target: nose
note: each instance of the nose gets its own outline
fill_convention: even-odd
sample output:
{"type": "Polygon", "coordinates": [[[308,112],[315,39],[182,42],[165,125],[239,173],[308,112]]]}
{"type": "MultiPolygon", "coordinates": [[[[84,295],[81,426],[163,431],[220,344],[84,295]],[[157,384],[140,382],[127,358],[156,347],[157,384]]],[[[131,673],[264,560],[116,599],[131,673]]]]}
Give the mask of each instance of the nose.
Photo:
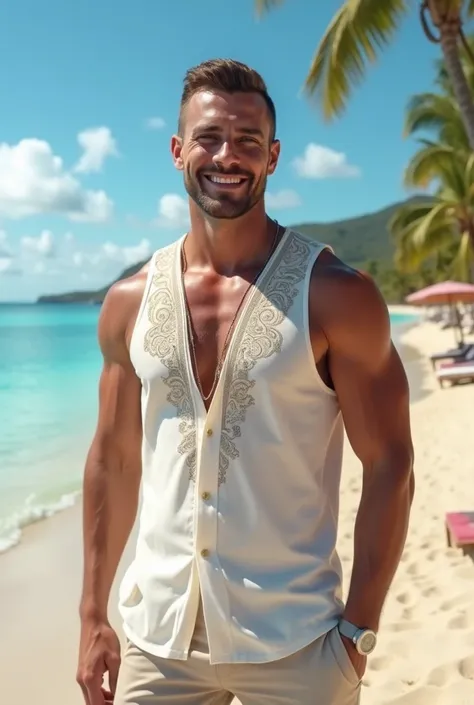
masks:
{"type": "Polygon", "coordinates": [[[239,164],[239,159],[233,150],[232,145],[229,141],[223,141],[221,145],[219,150],[214,154],[213,159],[214,164],[219,167],[224,169],[228,169],[239,164]]]}

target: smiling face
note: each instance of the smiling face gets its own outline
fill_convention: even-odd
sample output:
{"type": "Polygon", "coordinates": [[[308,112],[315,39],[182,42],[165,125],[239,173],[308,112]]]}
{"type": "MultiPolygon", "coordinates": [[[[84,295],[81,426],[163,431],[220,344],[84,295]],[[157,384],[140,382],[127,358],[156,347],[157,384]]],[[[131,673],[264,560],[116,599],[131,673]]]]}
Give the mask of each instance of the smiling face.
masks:
{"type": "Polygon", "coordinates": [[[218,91],[204,90],[194,94],[184,108],[181,135],[173,137],[171,145],[175,166],[184,172],[184,182],[187,193],[200,209],[213,218],[226,219],[238,218],[248,212],[263,198],[266,186],[267,176],[273,173],[277,164],[280,148],[279,142],[273,139],[274,126],[264,98],[259,93],[227,93],[218,91]]]}

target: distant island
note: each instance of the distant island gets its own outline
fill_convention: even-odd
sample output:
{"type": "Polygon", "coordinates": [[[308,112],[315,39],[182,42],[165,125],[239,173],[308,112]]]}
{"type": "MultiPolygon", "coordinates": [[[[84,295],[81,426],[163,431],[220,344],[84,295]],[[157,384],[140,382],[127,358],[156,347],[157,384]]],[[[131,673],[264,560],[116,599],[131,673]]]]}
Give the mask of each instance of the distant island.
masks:
{"type": "Polygon", "coordinates": [[[81,290],[54,295],[43,295],[38,297],[36,304],[53,303],[75,304],[80,303],[98,305],[102,303],[108,291],[114,283],[131,276],[137,272],[147,263],[148,259],[130,266],[121,272],[117,278],[104,287],[98,290],[92,291],[81,290]]]}
{"type": "MultiPolygon", "coordinates": [[[[394,248],[388,230],[388,223],[394,213],[403,204],[397,203],[376,212],[349,219],[327,223],[307,223],[297,224],[290,227],[317,240],[332,245],[338,257],[353,267],[368,270],[377,281],[379,270],[385,271],[392,266],[394,248]]],[[[37,298],[37,303],[77,303],[98,304],[102,303],[110,287],[116,282],[133,275],[145,265],[148,260],[143,260],[125,269],[115,280],[99,290],[93,291],[77,291],[54,295],[44,295],[37,298]]],[[[388,294],[389,299],[395,297],[388,294]]]]}

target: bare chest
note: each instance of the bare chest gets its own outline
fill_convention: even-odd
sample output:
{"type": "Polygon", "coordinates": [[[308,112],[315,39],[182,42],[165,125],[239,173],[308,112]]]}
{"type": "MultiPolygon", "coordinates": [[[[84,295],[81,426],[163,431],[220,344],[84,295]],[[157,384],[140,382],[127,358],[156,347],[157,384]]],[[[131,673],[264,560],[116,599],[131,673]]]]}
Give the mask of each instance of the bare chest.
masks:
{"type": "Polygon", "coordinates": [[[241,315],[250,296],[254,294],[252,282],[253,278],[251,271],[248,276],[223,277],[216,275],[200,275],[186,272],[184,279],[184,287],[187,307],[188,343],[191,349],[191,358],[195,377],[207,407],[210,402],[218,380],[219,374],[235,332],[239,324],[241,315]]]}

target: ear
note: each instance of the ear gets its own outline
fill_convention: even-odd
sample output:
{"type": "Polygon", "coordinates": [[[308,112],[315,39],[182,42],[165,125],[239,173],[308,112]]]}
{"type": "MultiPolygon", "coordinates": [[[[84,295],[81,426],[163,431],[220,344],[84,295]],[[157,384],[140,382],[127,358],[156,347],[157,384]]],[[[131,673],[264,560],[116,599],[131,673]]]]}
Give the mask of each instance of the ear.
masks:
{"type": "Polygon", "coordinates": [[[184,164],[182,156],[182,148],[183,150],[182,138],[178,135],[173,135],[171,139],[171,145],[170,145],[173,161],[176,169],[180,170],[184,170],[184,164]]]}
{"type": "Polygon", "coordinates": [[[279,140],[274,140],[271,145],[270,150],[270,158],[268,167],[267,172],[268,175],[272,175],[275,171],[278,164],[279,157],[280,155],[281,145],[279,140]]]}

